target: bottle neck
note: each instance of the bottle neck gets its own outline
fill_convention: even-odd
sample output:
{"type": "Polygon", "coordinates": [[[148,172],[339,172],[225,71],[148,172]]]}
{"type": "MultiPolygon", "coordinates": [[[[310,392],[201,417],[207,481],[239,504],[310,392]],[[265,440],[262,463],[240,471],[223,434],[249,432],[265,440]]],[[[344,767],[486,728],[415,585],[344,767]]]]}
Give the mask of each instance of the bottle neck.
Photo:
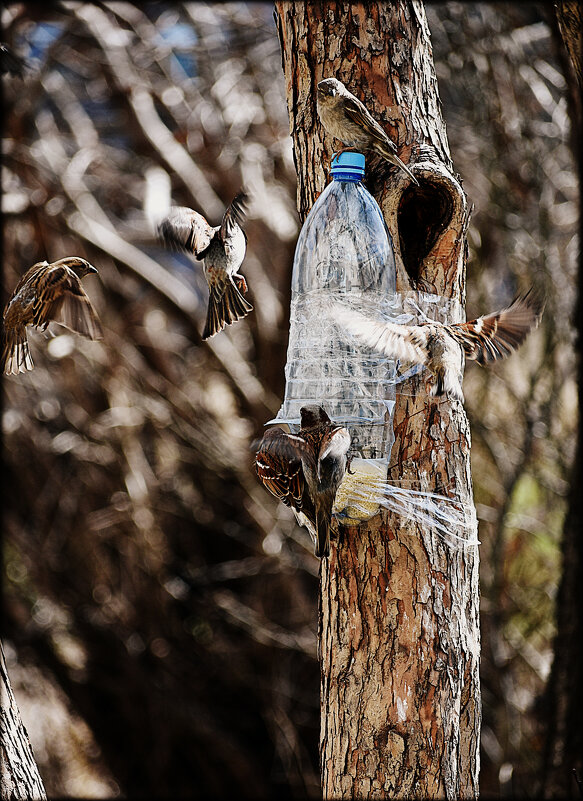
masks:
{"type": "Polygon", "coordinates": [[[356,183],[360,183],[362,180],[362,176],[352,171],[343,171],[335,170],[332,175],[333,181],[349,182],[356,183]]]}
{"type": "Polygon", "coordinates": [[[334,155],[331,162],[331,175],[334,180],[340,181],[357,183],[361,181],[364,176],[365,168],[365,156],[358,152],[345,150],[334,155]]]}

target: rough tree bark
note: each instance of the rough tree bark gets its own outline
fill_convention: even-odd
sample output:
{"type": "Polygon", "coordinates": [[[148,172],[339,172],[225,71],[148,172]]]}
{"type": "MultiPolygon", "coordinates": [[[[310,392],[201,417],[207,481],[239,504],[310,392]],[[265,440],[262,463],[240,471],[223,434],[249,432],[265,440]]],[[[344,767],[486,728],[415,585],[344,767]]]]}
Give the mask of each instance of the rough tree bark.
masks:
{"type": "Polygon", "coordinates": [[[566,48],[571,59],[579,87],[583,86],[583,12],[579,3],[572,0],[561,0],[556,3],[555,9],[560,31],[566,48]]]}
{"type": "MultiPolygon", "coordinates": [[[[321,726],[320,754],[324,798],[477,797],[478,789],[480,721],[478,548],[451,549],[431,529],[384,511],[360,526],[343,527],[329,559],[322,561],[320,595],[321,726]]],[[[422,186],[414,187],[400,171],[390,170],[367,156],[367,184],[380,204],[396,248],[397,290],[405,295],[414,290],[437,294],[451,311],[465,302],[466,231],[469,219],[466,197],[453,171],[438,94],[429,34],[423,4],[414,0],[395,3],[275,2],[298,183],[298,208],[302,222],[326,182],[326,169],[337,143],[324,134],[316,113],[316,85],[321,78],[336,76],[361,98],[397,144],[400,157],[414,166],[422,186]]],[[[451,494],[473,509],[469,461],[470,431],[462,404],[403,394],[397,396],[390,478],[425,490],[451,494]]]]}
{"type": "Polygon", "coordinates": [[[3,648],[0,641],[0,672],[1,692],[0,715],[0,751],[1,755],[0,774],[0,799],[14,801],[30,801],[34,799],[46,799],[45,789],[37,767],[27,733],[21,719],[11,687],[7,671],[3,648]]]}

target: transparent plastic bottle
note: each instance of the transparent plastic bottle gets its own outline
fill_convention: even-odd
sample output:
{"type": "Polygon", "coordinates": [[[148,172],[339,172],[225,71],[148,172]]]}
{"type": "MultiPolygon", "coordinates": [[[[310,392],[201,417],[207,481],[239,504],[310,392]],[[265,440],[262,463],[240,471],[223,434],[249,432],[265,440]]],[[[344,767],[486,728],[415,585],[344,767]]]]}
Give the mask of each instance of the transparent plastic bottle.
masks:
{"type": "Polygon", "coordinates": [[[298,238],[294,259],[284,402],[274,422],[287,424],[293,433],[298,430],[300,419],[300,407],[309,403],[317,403],[323,406],[333,420],[348,427],[352,437],[351,455],[385,463],[385,471],[394,437],[392,423],[395,398],[394,362],[345,336],[330,314],[331,302],[340,301],[376,320],[395,311],[396,272],[392,243],[379,206],[361,182],[364,174],[365,158],[361,153],[345,152],[331,162],[332,180],[321,194],[308,215],[298,238]]]}

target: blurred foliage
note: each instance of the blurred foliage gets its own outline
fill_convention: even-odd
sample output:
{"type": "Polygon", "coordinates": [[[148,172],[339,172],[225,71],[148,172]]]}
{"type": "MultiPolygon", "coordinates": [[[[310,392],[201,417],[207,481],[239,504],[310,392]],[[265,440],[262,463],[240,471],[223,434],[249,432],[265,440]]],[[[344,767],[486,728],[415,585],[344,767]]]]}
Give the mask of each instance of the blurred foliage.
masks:
{"type": "Polygon", "coordinates": [[[482,739],[481,791],[487,795],[536,796],[545,726],[538,703],[551,666],[555,618],[554,605],[560,569],[560,542],[576,438],[577,394],[572,321],[575,302],[578,248],[578,179],[573,153],[577,137],[571,129],[563,58],[550,4],[451,3],[427,5],[440,93],[453,160],[474,210],[468,235],[467,316],[471,318],[502,305],[517,292],[533,284],[547,296],[541,326],[514,357],[490,369],[467,365],[464,387],[472,433],[472,474],[477,512],[480,519],[483,728],[482,739]]]}
{"type": "MultiPolygon", "coordinates": [[[[49,796],[206,797],[318,797],[319,676],[316,648],[318,566],[307,534],[258,484],[252,467],[254,443],[283,398],[291,262],[298,228],[293,164],[279,49],[270,4],[60,3],[51,5],[8,3],[2,9],[3,38],[29,64],[24,79],[4,76],[3,185],[4,299],[33,262],[76,254],[90,260],[100,274],[83,282],[104,323],[105,340],[93,343],[55,327],[52,338],[30,333],[34,371],[4,380],[4,510],[5,631],[9,671],[49,796]],[[207,289],[198,265],[159,246],[153,224],[169,200],[197,209],[214,224],[242,185],[253,195],[246,228],[249,240],[244,268],[255,312],[204,344],[201,340],[207,289]]],[[[482,545],[483,732],[482,793],[533,795],[543,732],[536,705],[550,667],[559,548],[577,410],[571,320],[577,247],[577,181],[572,155],[565,80],[547,5],[438,3],[426,7],[452,157],[474,209],[469,235],[468,318],[499,307],[533,283],[548,296],[542,325],[516,356],[491,370],[469,365],[464,386],[473,433],[472,466],[482,545]]]]}

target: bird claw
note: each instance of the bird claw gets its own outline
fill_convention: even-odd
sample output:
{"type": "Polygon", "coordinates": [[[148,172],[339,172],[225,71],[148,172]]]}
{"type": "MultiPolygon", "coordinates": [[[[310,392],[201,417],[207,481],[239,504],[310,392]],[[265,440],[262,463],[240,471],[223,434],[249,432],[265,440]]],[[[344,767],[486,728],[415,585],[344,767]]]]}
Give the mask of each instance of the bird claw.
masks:
{"type": "Polygon", "coordinates": [[[343,153],[348,152],[357,152],[357,151],[356,147],[352,146],[347,146],[340,150],[335,152],[333,155],[333,159],[335,158],[338,160],[343,153]]]}
{"type": "Polygon", "coordinates": [[[246,280],[242,275],[238,274],[234,274],[233,277],[235,284],[237,288],[242,294],[246,294],[248,291],[248,286],[246,280]]]}

